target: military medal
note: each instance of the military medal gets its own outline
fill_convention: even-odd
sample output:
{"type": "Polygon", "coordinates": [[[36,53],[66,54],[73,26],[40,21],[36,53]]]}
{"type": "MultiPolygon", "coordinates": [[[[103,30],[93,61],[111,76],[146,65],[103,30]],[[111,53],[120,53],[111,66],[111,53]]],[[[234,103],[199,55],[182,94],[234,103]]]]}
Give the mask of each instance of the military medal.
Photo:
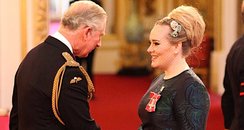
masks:
{"type": "Polygon", "coordinates": [[[159,100],[161,96],[160,93],[163,91],[164,87],[163,85],[158,93],[152,92],[151,91],[149,97],[150,99],[147,105],[146,106],[145,110],[147,110],[149,112],[155,112],[156,108],[156,104],[158,100],[159,100]]]}
{"type": "Polygon", "coordinates": [[[150,98],[149,96],[150,99],[148,103],[149,104],[147,104],[145,109],[149,112],[154,112],[156,108],[156,104],[158,100],[161,96],[161,95],[154,92],[150,92],[150,98]]]}

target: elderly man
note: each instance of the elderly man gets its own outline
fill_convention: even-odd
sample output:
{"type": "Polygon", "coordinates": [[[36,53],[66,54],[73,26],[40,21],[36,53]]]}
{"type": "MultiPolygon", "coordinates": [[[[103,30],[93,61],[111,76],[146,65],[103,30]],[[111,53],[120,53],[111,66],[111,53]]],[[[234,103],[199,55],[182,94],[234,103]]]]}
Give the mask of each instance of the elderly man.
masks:
{"type": "Polygon", "coordinates": [[[62,18],[59,30],[53,35],[47,37],[45,41],[34,48],[28,53],[18,68],[15,78],[13,97],[12,101],[13,105],[10,116],[10,130],[99,130],[99,127],[91,116],[89,110],[89,106],[88,99],[91,98],[94,88],[89,76],[86,72],[75,60],[75,56],[80,57],[86,57],[94,48],[101,46],[101,38],[105,33],[107,15],[103,8],[91,1],[77,1],[71,5],[62,18]]]}

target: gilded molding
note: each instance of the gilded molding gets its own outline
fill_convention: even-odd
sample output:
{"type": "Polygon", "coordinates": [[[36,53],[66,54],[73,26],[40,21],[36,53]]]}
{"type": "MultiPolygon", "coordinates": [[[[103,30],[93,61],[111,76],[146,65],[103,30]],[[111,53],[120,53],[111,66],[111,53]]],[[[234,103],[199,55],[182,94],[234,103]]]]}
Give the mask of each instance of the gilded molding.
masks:
{"type": "Polygon", "coordinates": [[[49,21],[48,14],[49,10],[48,5],[48,1],[44,0],[33,0],[33,15],[32,13],[33,18],[32,23],[33,21],[33,42],[34,46],[38,44],[47,37],[49,28],[48,25],[49,21]]]}
{"type": "Polygon", "coordinates": [[[27,29],[26,25],[27,21],[27,16],[26,12],[27,8],[26,0],[22,0],[22,2],[20,4],[20,9],[21,17],[19,18],[21,18],[20,22],[21,20],[20,26],[21,24],[21,35],[20,33],[21,37],[21,58],[23,59],[26,54],[27,48],[27,31],[26,27],[27,29]]]}

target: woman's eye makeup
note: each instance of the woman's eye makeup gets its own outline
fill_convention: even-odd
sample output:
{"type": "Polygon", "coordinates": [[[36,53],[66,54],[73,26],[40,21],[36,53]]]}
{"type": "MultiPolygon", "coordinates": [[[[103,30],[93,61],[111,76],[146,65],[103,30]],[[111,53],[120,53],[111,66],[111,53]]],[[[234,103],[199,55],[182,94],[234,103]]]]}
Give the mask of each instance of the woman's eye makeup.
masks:
{"type": "Polygon", "coordinates": [[[160,45],[160,42],[158,41],[148,41],[149,46],[152,45],[160,45]]]}

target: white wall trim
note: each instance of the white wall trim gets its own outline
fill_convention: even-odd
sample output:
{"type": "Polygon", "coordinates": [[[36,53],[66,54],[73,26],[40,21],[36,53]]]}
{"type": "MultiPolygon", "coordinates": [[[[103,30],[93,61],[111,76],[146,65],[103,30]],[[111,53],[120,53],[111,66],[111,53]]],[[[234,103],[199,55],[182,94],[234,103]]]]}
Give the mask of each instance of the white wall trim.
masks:
{"type": "Polygon", "coordinates": [[[15,73],[20,62],[21,51],[20,28],[20,6],[19,0],[12,0],[8,1],[4,0],[0,0],[0,108],[6,109],[10,109],[11,107],[12,92],[13,90],[14,78],[15,73]]]}

